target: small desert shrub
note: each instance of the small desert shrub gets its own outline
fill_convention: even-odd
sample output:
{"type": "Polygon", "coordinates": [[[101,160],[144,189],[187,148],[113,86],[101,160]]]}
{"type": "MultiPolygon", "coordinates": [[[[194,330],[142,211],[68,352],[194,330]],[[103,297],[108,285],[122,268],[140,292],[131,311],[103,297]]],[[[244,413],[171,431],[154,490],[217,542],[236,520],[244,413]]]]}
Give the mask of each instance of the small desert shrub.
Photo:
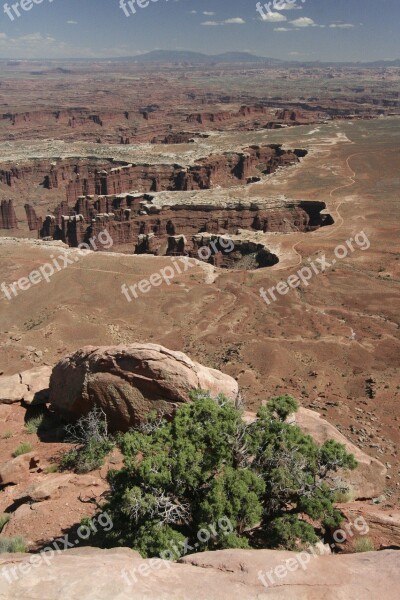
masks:
{"type": "Polygon", "coordinates": [[[106,414],[99,408],[95,407],[88,415],[80,418],[75,425],[70,425],[66,427],[66,440],[76,444],[76,447],[66,452],[60,461],[59,465],[61,470],[74,470],[77,474],[86,473],[94,470],[102,466],[107,455],[114,448],[114,443],[108,433],[106,414]]]}
{"type": "Polygon", "coordinates": [[[28,433],[31,434],[37,434],[39,428],[43,423],[45,417],[44,414],[42,414],[28,420],[25,424],[25,428],[28,433]]]}
{"type": "Polygon", "coordinates": [[[346,488],[348,489],[344,489],[336,491],[335,496],[335,502],[338,503],[349,503],[355,500],[355,495],[354,490],[350,487],[346,488]]]}
{"type": "Polygon", "coordinates": [[[14,434],[10,431],[5,432],[2,436],[2,439],[10,439],[13,435],[14,434]]]}
{"type": "Polygon", "coordinates": [[[59,471],[59,467],[57,464],[53,464],[48,466],[44,469],[44,473],[46,474],[55,473],[59,471]]]}
{"type": "Polygon", "coordinates": [[[4,513],[0,515],[0,534],[6,524],[10,519],[10,515],[6,513],[4,513]]]}
{"type": "Polygon", "coordinates": [[[355,553],[369,552],[374,551],[374,544],[370,537],[361,537],[356,540],[355,541],[353,546],[354,550],[355,553]]]}
{"type": "Polygon", "coordinates": [[[25,553],[27,549],[26,543],[23,537],[17,536],[10,538],[0,537],[0,553],[25,553]]]}
{"type": "Polygon", "coordinates": [[[92,439],[84,446],[70,450],[62,457],[59,465],[61,470],[73,470],[77,473],[80,474],[89,472],[99,468],[103,465],[104,459],[113,448],[113,444],[109,439],[101,442],[92,439]]]}
{"type": "Polygon", "coordinates": [[[13,456],[15,457],[28,453],[32,451],[32,447],[30,443],[25,442],[21,442],[14,452],[13,451],[13,456]]]}
{"type": "Polygon", "coordinates": [[[65,426],[60,416],[43,407],[30,407],[26,416],[25,429],[26,432],[32,434],[37,434],[40,438],[43,435],[49,437],[53,438],[46,441],[63,441],[65,434],[65,426]]]}

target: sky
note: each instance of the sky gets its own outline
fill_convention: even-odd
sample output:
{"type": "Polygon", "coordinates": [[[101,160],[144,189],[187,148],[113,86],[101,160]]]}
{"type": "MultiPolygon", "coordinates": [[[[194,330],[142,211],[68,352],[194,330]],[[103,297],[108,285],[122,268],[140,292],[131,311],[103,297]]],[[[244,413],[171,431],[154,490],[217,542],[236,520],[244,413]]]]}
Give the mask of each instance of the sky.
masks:
{"type": "Polygon", "coordinates": [[[127,0],[18,0],[12,0],[6,4],[0,0],[0,58],[103,58],[123,56],[133,56],[156,49],[196,51],[211,54],[233,51],[247,51],[258,55],[287,60],[312,61],[358,61],[389,60],[400,58],[400,0],[287,0],[271,0],[268,10],[264,7],[268,0],[260,2],[261,10],[256,11],[256,0],[131,0],[135,13],[130,8],[127,0]]]}

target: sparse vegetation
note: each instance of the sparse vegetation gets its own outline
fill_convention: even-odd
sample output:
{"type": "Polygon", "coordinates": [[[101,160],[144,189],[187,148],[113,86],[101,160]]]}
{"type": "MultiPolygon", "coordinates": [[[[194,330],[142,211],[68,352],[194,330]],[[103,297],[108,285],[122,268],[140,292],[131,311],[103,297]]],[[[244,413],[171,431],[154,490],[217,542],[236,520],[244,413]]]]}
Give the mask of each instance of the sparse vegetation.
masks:
{"type": "Polygon", "coordinates": [[[44,469],[44,473],[46,474],[49,474],[54,473],[59,471],[59,467],[57,464],[53,464],[48,466],[44,469]]]}
{"type": "Polygon", "coordinates": [[[45,416],[43,412],[42,414],[41,414],[26,421],[25,426],[26,431],[30,434],[37,434],[39,428],[43,423],[45,416]]]}
{"type": "Polygon", "coordinates": [[[27,546],[26,542],[22,536],[17,536],[9,538],[4,537],[0,536],[0,553],[25,553],[27,550],[27,546]]]}
{"type": "Polygon", "coordinates": [[[353,489],[351,488],[346,488],[348,489],[339,490],[335,492],[335,502],[338,503],[349,503],[355,500],[355,494],[353,489]]]}
{"type": "Polygon", "coordinates": [[[25,428],[28,433],[34,433],[40,436],[43,434],[51,434],[54,439],[54,435],[62,441],[65,436],[65,423],[59,415],[52,412],[44,406],[38,407],[30,407],[27,412],[26,417],[25,428]]]}
{"type": "Polygon", "coordinates": [[[6,432],[2,435],[2,439],[8,439],[12,438],[13,434],[11,431],[8,431],[6,432]]]}
{"type": "Polygon", "coordinates": [[[75,444],[75,447],[64,454],[60,461],[59,466],[60,470],[72,470],[80,474],[92,471],[102,466],[107,455],[114,448],[114,443],[108,432],[107,421],[105,413],[100,408],[95,407],[88,415],[80,418],[77,423],[66,427],[66,440],[75,444]]]}
{"type": "Polygon", "coordinates": [[[21,442],[18,446],[13,453],[13,456],[16,457],[28,453],[32,451],[32,446],[30,443],[26,442],[21,442]]]}
{"type": "Polygon", "coordinates": [[[297,426],[286,423],[287,416],[297,410],[297,402],[290,396],[276,397],[258,411],[258,420],[250,425],[244,422],[240,411],[222,396],[212,400],[208,393],[197,391],[192,394],[193,403],[181,407],[172,422],[163,421],[152,414],[149,426],[121,435],[120,444],[124,457],[124,469],[110,473],[111,497],[106,509],[113,519],[114,527],[111,533],[113,543],[127,545],[137,550],[144,556],[154,556],[167,550],[172,540],[177,543],[187,538],[192,546],[196,543],[199,550],[235,547],[265,547],[297,549],[318,541],[318,535],[341,523],[342,517],[334,506],[336,487],[330,476],[340,468],[355,469],[356,461],[342,445],[330,439],[320,447],[297,426]],[[197,543],[197,532],[225,518],[229,519],[233,530],[228,536],[219,531],[207,542],[197,543]]]}
{"type": "Polygon", "coordinates": [[[374,544],[370,537],[366,537],[365,536],[359,538],[354,542],[353,546],[354,552],[358,553],[369,552],[374,551],[374,544]]]}
{"type": "Polygon", "coordinates": [[[6,524],[10,519],[10,515],[6,513],[2,513],[4,514],[0,514],[0,534],[6,524]]]}

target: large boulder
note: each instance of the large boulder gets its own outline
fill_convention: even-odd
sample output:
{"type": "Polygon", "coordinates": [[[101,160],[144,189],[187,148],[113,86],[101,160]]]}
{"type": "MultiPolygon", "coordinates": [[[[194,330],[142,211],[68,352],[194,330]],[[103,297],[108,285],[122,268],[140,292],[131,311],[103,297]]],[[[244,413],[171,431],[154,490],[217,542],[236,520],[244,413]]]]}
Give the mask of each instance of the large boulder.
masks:
{"type": "Polygon", "coordinates": [[[30,452],[18,456],[8,461],[0,466],[0,485],[9,485],[11,484],[16,485],[27,480],[28,480],[30,471],[37,469],[39,463],[39,459],[34,452],[30,452]]]}
{"type": "Polygon", "coordinates": [[[188,403],[190,391],[194,389],[209,390],[212,395],[223,394],[234,403],[238,397],[238,383],[231,377],[193,361],[183,353],[169,350],[159,344],[135,344],[107,347],[85,347],[61,360],[53,369],[50,382],[50,399],[52,407],[68,419],[74,420],[87,413],[96,405],[104,410],[108,418],[110,429],[124,431],[143,422],[148,412],[155,409],[171,416],[179,404],[188,403]]]}
{"type": "Polygon", "coordinates": [[[49,382],[52,369],[47,366],[33,368],[29,370],[18,373],[14,375],[0,377],[0,404],[10,404],[23,401],[27,404],[33,404],[45,402],[48,398],[48,394],[49,382]]]}
{"type": "Polygon", "coordinates": [[[172,563],[155,559],[144,560],[137,553],[125,548],[102,550],[86,547],[59,552],[48,547],[42,555],[0,555],[0,598],[10,600],[65,599],[74,600],[229,600],[236,598],[243,600],[376,600],[384,590],[385,600],[398,600],[400,581],[400,553],[393,550],[350,555],[320,556],[268,550],[229,550],[196,554],[183,558],[181,563],[172,563]]]}
{"type": "Polygon", "coordinates": [[[64,490],[68,488],[74,476],[70,474],[55,474],[53,475],[47,475],[39,478],[20,494],[15,500],[19,501],[42,502],[46,500],[59,498],[64,490]]]}

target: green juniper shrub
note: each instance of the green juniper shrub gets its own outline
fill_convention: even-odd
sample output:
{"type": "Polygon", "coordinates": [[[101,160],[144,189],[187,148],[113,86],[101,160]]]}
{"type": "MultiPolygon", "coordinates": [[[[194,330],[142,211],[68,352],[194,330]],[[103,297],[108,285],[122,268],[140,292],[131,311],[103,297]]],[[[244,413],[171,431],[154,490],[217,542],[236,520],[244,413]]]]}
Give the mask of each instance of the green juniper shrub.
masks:
{"type": "Polygon", "coordinates": [[[106,509],[115,524],[110,534],[114,544],[127,545],[137,550],[144,556],[157,556],[186,540],[199,551],[209,549],[261,547],[299,549],[318,541],[318,536],[341,521],[340,513],[334,509],[335,487],[332,476],[339,468],[354,469],[356,465],[354,457],[347,453],[344,446],[330,440],[320,447],[296,425],[287,423],[286,418],[298,409],[297,402],[289,396],[276,397],[258,411],[258,419],[252,424],[244,423],[241,412],[222,396],[214,399],[206,392],[198,390],[190,394],[193,402],[178,409],[173,420],[168,422],[151,415],[149,422],[136,431],[131,431],[119,437],[119,443],[124,456],[123,470],[109,472],[111,492],[106,509]],[[203,529],[212,530],[214,534],[205,542],[199,541],[198,532],[203,529]],[[229,519],[230,531],[217,526],[223,519],[229,519]]]}

